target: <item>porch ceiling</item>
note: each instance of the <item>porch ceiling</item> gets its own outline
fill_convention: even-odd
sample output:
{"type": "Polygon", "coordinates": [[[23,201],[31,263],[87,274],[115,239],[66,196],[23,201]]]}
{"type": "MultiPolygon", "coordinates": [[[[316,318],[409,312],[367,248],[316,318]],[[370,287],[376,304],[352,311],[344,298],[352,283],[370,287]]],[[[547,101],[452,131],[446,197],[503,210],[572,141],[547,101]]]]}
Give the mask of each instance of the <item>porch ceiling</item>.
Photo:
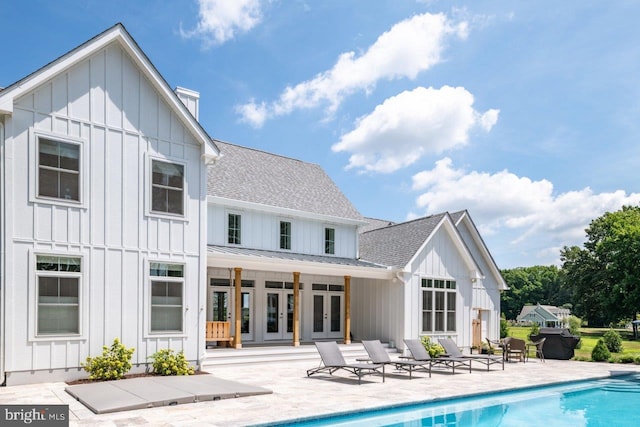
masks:
{"type": "Polygon", "coordinates": [[[281,272],[299,272],[303,274],[311,274],[335,276],[349,276],[353,277],[388,280],[393,278],[394,270],[388,267],[355,259],[272,251],[212,245],[207,247],[207,265],[211,267],[232,268],[239,267],[250,270],[281,272]]]}

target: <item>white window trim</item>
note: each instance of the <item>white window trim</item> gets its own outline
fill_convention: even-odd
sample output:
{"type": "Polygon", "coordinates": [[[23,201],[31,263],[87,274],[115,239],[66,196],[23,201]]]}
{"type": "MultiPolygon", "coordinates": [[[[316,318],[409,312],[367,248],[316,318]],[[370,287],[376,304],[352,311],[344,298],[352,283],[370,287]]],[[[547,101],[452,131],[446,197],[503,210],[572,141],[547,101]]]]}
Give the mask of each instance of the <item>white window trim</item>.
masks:
{"type": "Polygon", "coordinates": [[[62,135],[30,129],[29,134],[29,174],[30,178],[29,189],[29,201],[33,203],[58,205],[79,208],[86,208],[88,197],[87,193],[88,185],[88,176],[86,140],[81,138],[76,138],[66,135],[62,135]],[[79,201],[43,196],[39,195],[39,138],[43,138],[79,146],[79,201]]]}
{"type": "Polygon", "coordinates": [[[322,230],[322,244],[321,253],[325,255],[331,256],[335,256],[337,253],[337,226],[330,224],[324,224],[322,230]],[[333,253],[327,252],[326,249],[327,241],[326,237],[327,229],[333,229],[333,253]]]}
{"type": "Polygon", "coordinates": [[[150,259],[145,262],[144,283],[145,319],[144,334],[144,338],[174,337],[187,337],[189,328],[186,321],[186,315],[189,309],[186,297],[186,285],[188,281],[188,276],[189,272],[187,268],[187,264],[181,260],[180,261],[163,259],[150,259]],[[156,278],[166,282],[178,282],[182,283],[182,331],[163,331],[155,332],[151,330],[152,295],[151,288],[151,281],[156,278]],[[167,264],[177,264],[182,265],[184,274],[182,278],[159,276],[151,276],[150,269],[152,263],[167,264]]]}
{"type": "Polygon", "coordinates": [[[458,332],[458,323],[459,303],[460,299],[459,294],[459,281],[453,278],[447,278],[431,276],[420,276],[419,283],[419,293],[420,316],[419,320],[420,334],[425,336],[434,335],[440,335],[455,336],[458,332]],[[448,327],[447,316],[447,293],[454,293],[456,297],[455,317],[456,315],[456,330],[445,329],[444,331],[435,331],[435,314],[436,316],[435,304],[435,291],[441,291],[445,293],[444,310],[444,320],[446,327],[448,327]],[[432,303],[434,304],[431,308],[432,323],[434,330],[429,331],[425,331],[423,321],[423,315],[424,311],[423,302],[423,292],[429,291],[433,294],[432,303]],[[425,279],[434,281],[438,280],[456,282],[456,288],[452,289],[448,288],[422,287],[422,280],[425,279]]]}
{"type": "Polygon", "coordinates": [[[145,198],[145,215],[149,217],[166,218],[179,221],[188,221],[189,215],[188,209],[190,204],[187,201],[189,189],[187,180],[188,172],[187,162],[182,159],[173,158],[147,154],[147,158],[145,164],[145,185],[144,190],[147,195],[145,198]],[[183,182],[183,214],[177,214],[166,212],[152,211],[152,204],[153,192],[152,188],[153,184],[153,161],[160,161],[160,162],[177,164],[182,166],[184,171],[183,182]]]}
{"type": "Polygon", "coordinates": [[[29,277],[31,278],[29,286],[29,292],[31,296],[29,304],[31,310],[28,316],[29,322],[28,330],[29,336],[29,341],[59,341],[84,340],[87,338],[85,334],[87,321],[88,306],[87,293],[85,290],[86,277],[89,277],[89,268],[88,257],[84,254],[76,252],[63,253],[54,251],[39,251],[29,251],[29,277]],[[68,277],[79,277],[79,293],[78,297],[79,305],[79,334],[55,334],[37,335],[38,307],[38,277],[40,276],[36,265],[38,256],[54,256],[70,258],[80,258],[81,265],[81,269],[80,273],[61,273],[68,277]]]}
{"type": "Polygon", "coordinates": [[[245,225],[243,219],[243,212],[234,210],[225,210],[224,219],[225,223],[224,236],[224,244],[229,246],[238,247],[243,245],[244,235],[243,230],[245,229],[245,225]],[[229,215],[236,215],[240,217],[240,243],[229,243],[229,215]]]}
{"type": "Polygon", "coordinates": [[[277,249],[284,251],[293,251],[293,232],[294,224],[291,218],[278,218],[277,233],[278,238],[277,239],[277,249]],[[281,247],[281,240],[282,236],[281,231],[281,223],[286,222],[290,224],[290,230],[289,239],[290,247],[287,249],[281,247]]]}

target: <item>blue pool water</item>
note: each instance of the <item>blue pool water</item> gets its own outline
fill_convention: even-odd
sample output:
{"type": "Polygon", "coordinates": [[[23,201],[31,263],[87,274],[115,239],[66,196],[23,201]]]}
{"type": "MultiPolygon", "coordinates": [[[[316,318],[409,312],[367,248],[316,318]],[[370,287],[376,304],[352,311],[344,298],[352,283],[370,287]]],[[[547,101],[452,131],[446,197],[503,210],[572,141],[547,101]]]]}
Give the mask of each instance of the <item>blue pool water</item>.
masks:
{"type": "Polygon", "coordinates": [[[419,404],[320,419],[292,424],[296,426],[339,426],[344,427],[367,426],[472,426],[476,427],[492,426],[538,426],[553,427],[640,426],[640,375],[626,375],[599,380],[587,381],[529,389],[523,391],[503,392],[437,402],[419,404]]]}

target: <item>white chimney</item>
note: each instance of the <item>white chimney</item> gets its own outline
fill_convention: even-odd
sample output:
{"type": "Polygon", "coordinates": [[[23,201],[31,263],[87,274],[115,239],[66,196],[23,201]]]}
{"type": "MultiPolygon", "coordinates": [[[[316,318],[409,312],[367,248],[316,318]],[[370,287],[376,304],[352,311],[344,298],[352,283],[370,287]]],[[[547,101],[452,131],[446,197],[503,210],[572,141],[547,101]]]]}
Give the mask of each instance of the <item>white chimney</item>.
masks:
{"type": "Polygon", "coordinates": [[[178,97],[184,104],[197,121],[199,118],[199,99],[200,95],[199,92],[194,91],[184,88],[180,87],[176,87],[175,92],[178,97]]]}

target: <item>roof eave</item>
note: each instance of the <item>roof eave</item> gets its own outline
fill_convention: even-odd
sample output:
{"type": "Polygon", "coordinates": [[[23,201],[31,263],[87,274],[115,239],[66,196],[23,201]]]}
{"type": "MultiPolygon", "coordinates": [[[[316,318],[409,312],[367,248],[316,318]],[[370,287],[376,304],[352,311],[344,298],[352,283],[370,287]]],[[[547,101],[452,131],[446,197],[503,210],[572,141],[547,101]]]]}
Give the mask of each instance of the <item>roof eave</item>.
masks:
{"type": "Polygon", "coordinates": [[[309,261],[289,260],[282,260],[237,254],[209,253],[207,257],[207,263],[209,267],[230,268],[240,267],[247,270],[251,270],[277,272],[289,271],[294,272],[299,272],[303,274],[310,274],[334,276],[349,276],[359,278],[389,280],[393,278],[393,271],[389,268],[381,268],[322,263],[309,261]]]}
{"type": "Polygon", "coordinates": [[[357,226],[367,225],[367,222],[361,219],[349,218],[335,216],[311,212],[288,208],[241,200],[209,195],[207,198],[208,203],[216,204],[240,209],[257,210],[284,216],[301,217],[308,219],[312,219],[330,223],[336,223],[357,226]]]}

